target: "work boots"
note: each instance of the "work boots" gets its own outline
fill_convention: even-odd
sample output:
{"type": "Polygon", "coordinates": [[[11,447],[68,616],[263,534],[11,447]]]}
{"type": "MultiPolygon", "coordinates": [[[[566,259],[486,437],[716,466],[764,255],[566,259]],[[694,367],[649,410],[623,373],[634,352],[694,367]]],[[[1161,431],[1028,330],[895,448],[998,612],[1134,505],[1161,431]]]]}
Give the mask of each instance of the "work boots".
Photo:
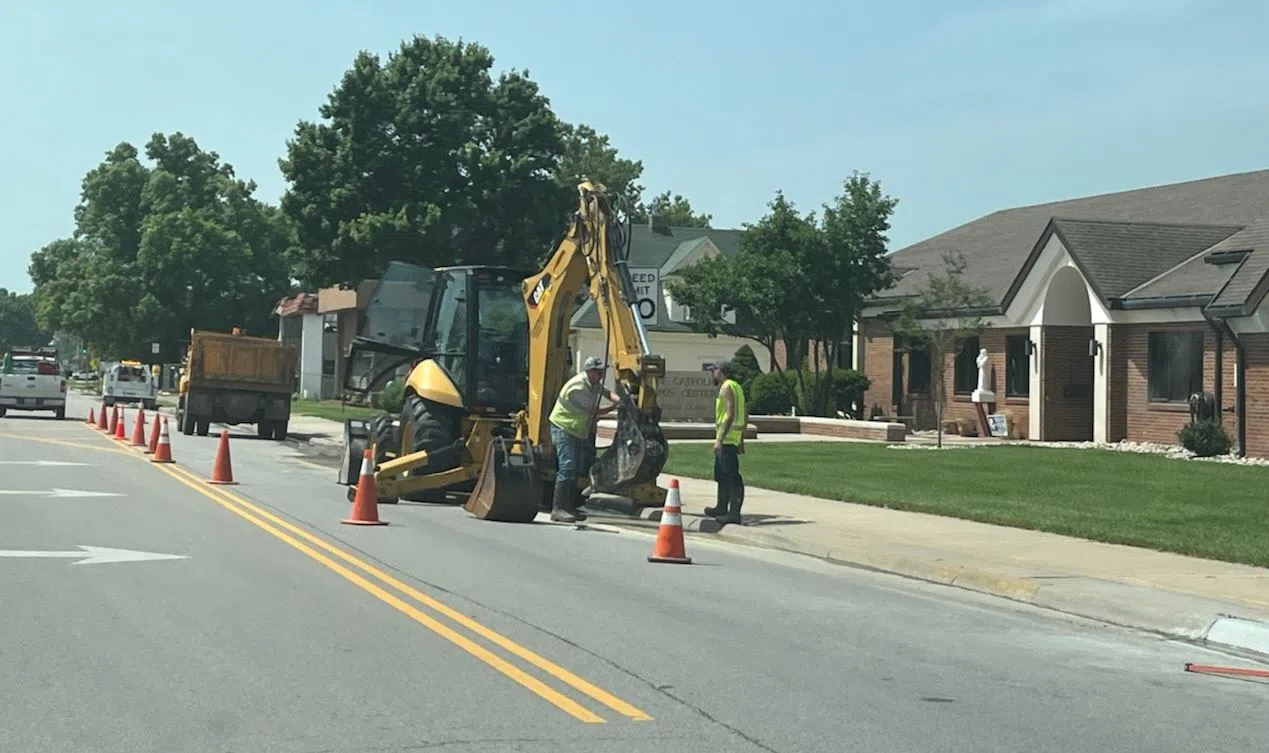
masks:
{"type": "Polygon", "coordinates": [[[556,522],[573,523],[586,519],[586,515],[576,509],[575,495],[577,491],[575,482],[557,481],[554,487],[551,520],[556,522]]]}
{"type": "Polygon", "coordinates": [[[721,482],[717,482],[717,505],[714,507],[706,507],[704,510],[705,515],[715,518],[728,513],[729,502],[732,495],[728,484],[721,482]]]}
{"type": "MultiPolygon", "coordinates": [[[[743,484],[738,484],[729,489],[729,495],[728,506],[724,510],[722,514],[714,516],[719,523],[724,524],[742,524],[741,511],[744,500],[744,488],[743,484]]],[[[724,506],[720,501],[720,507],[724,506]]]]}

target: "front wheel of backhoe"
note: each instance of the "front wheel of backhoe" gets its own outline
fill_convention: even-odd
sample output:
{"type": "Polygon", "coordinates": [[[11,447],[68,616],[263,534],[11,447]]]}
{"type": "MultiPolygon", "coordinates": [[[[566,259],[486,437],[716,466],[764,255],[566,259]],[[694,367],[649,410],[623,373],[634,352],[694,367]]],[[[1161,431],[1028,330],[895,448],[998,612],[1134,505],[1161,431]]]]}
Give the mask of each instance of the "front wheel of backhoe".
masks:
{"type": "MultiPolygon", "coordinates": [[[[402,409],[399,442],[403,455],[426,450],[429,454],[429,464],[413,472],[424,476],[457,468],[462,460],[456,444],[461,435],[462,410],[425,400],[413,392],[406,396],[402,409]]],[[[448,502],[444,488],[402,495],[403,499],[419,502],[448,502]]],[[[470,483],[449,487],[449,491],[469,491],[470,483]]]]}

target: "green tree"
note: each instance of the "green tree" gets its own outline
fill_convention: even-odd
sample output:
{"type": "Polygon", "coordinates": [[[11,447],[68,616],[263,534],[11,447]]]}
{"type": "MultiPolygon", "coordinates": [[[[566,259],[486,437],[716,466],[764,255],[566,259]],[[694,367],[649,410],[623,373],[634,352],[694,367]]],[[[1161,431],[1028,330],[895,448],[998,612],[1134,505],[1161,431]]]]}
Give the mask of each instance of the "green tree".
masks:
{"type": "Polygon", "coordinates": [[[880,183],[856,171],[843,182],[843,191],[832,204],[824,206],[822,220],[813,213],[802,215],[780,192],[768,206],[768,212],[758,223],[746,226],[737,257],[712,259],[685,269],[677,280],[666,283],[673,296],[692,309],[695,328],[713,336],[721,333],[753,336],[769,350],[773,370],[781,369],[774,356],[776,343],[782,343],[802,412],[814,415],[829,415],[834,399],[834,370],[841,342],[846,340],[866,299],[893,284],[894,278],[887,256],[889,220],[897,201],[882,192],[880,183]],[[734,323],[727,320],[734,312],[734,323]]]}
{"type": "Polygon", "coordinates": [[[32,294],[19,294],[0,287],[0,353],[6,352],[12,347],[42,345],[49,341],[50,335],[41,329],[36,323],[34,302],[32,294]]]}
{"type": "Polygon", "coordinates": [[[722,334],[752,337],[768,350],[771,367],[779,371],[780,365],[775,358],[775,345],[783,340],[790,355],[789,366],[801,366],[801,356],[811,335],[811,312],[800,296],[791,293],[807,288],[806,267],[802,260],[813,256],[822,243],[822,237],[814,217],[800,215],[793,204],[779,192],[768,205],[769,211],[759,222],[746,226],[741,237],[739,253],[734,257],[716,257],[693,264],[679,273],[679,279],[666,281],[667,288],[676,299],[692,311],[693,327],[711,336],[722,334]]]}
{"type": "Polygon", "coordinates": [[[973,285],[964,278],[966,263],[962,254],[955,249],[942,253],[943,271],[931,274],[912,297],[905,302],[902,315],[892,328],[898,339],[910,344],[922,345],[929,350],[937,426],[937,444],[942,447],[944,410],[946,401],[946,373],[948,357],[955,353],[964,339],[976,335],[990,324],[981,315],[994,303],[984,288],[973,285]]]}
{"type": "Polygon", "coordinates": [[[319,112],[323,122],[300,121],[279,165],[289,186],[281,206],[297,225],[299,248],[293,257],[298,278],[309,285],[350,284],[378,275],[389,260],[403,260],[427,266],[463,263],[534,264],[555,243],[576,200],[576,186],[563,187],[558,171],[565,152],[565,130],[528,74],[512,70],[492,79],[493,55],[482,45],[416,36],[384,60],[366,51],[359,54],[319,112]]]}
{"type": "Polygon", "coordinates": [[[81,200],[75,211],[76,228],[73,237],[52,242],[33,254],[28,271],[35,283],[36,320],[48,331],[63,331],[93,342],[99,352],[121,357],[148,357],[150,341],[161,342],[166,352],[173,352],[191,328],[227,329],[239,325],[249,332],[263,333],[272,328],[272,305],[292,288],[287,258],[295,233],[280,211],[253,198],[255,183],[235,179],[233,168],[180,132],[169,135],[155,134],[146,145],[147,167],[132,144],[122,143],[84,177],[81,200]]]}
{"type": "Polygon", "coordinates": [[[648,202],[640,204],[632,214],[632,219],[636,222],[647,222],[652,214],[658,214],[665,218],[668,224],[673,227],[709,228],[713,215],[695,212],[689,200],[678,194],[671,195],[671,191],[665,191],[648,202]]]}
{"type": "Polygon", "coordinates": [[[807,287],[798,293],[810,310],[812,339],[819,347],[809,348],[814,371],[826,373],[826,378],[816,380],[814,388],[808,396],[811,405],[803,406],[810,412],[822,414],[827,410],[834,385],[834,369],[841,343],[848,340],[866,300],[878,292],[889,288],[897,280],[887,256],[890,219],[898,202],[883,192],[880,182],[856,171],[843,181],[843,189],[832,204],[824,205],[821,227],[822,247],[799,261],[806,266],[807,287]]]}

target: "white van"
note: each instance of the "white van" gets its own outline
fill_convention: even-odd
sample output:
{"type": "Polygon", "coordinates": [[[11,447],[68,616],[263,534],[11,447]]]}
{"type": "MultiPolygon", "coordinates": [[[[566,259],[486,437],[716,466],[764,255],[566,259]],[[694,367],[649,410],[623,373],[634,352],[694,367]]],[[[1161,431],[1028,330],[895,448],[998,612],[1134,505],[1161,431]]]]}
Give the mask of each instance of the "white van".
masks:
{"type": "Polygon", "coordinates": [[[157,384],[146,367],[139,362],[125,361],[111,366],[106,370],[102,380],[102,398],[105,405],[111,406],[117,403],[130,404],[140,403],[147,410],[154,411],[157,407],[157,384]]]}

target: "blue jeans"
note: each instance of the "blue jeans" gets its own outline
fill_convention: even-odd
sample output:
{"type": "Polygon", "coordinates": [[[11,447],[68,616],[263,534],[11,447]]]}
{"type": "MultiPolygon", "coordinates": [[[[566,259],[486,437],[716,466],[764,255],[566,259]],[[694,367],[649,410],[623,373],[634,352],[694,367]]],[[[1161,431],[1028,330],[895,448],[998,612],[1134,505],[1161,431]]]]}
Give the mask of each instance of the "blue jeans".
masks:
{"type": "Polygon", "coordinates": [[[591,454],[588,441],[573,436],[552,423],[550,427],[552,443],[554,447],[557,461],[557,481],[566,481],[574,483],[581,477],[588,472],[591,458],[591,454]]]}

